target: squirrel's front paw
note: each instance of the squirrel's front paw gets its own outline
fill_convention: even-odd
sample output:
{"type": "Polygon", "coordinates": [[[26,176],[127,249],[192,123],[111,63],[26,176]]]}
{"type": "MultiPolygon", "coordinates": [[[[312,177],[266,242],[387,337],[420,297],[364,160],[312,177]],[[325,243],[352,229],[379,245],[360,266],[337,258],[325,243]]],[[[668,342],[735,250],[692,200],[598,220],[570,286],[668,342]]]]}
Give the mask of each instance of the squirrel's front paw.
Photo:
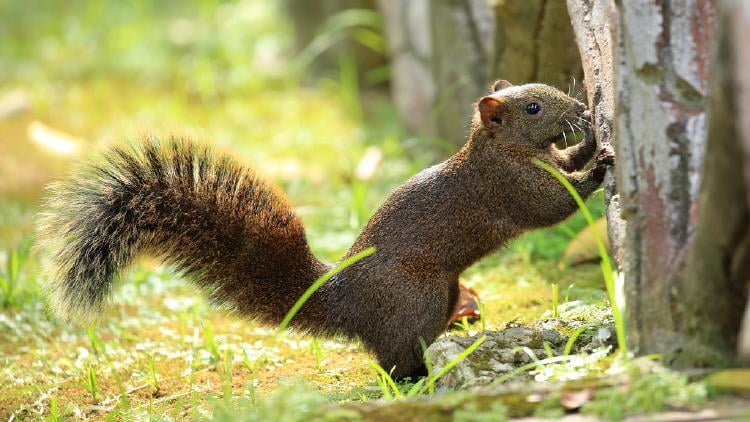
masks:
{"type": "Polygon", "coordinates": [[[614,151],[611,145],[604,145],[598,153],[596,157],[596,162],[597,166],[615,166],[615,156],[614,151]]]}

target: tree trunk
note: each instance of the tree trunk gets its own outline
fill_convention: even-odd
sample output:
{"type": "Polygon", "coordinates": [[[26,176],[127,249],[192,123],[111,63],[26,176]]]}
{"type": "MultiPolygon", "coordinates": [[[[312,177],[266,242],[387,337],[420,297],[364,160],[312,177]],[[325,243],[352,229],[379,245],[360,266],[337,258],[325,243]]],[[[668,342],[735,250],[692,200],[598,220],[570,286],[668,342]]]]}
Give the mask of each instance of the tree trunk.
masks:
{"type": "Polygon", "coordinates": [[[514,83],[542,82],[566,89],[574,78],[581,80],[580,59],[573,40],[573,34],[564,3],[554,0],[534,0],[507,2],[480,0],[380,0],[379,5],[384,14],[387,39],[391,56],[393,97],[401,117],[410,131],[419,135],[443,138],[460,145],[465,141],[466,120],[472,111],[472,103],[487,91],[490,82],[495,79],[507,79],[514,83]]]}
{"type": "MultiPolygon", "coordinates": [[[[750,120],[747,113],[750,109],[750,77],[747,73],[750,63],[750,56],[747,52],[747,41],[750,37],[750,5],[745,1],[732,0],[720,3],[718,45],[712,67],[709,126],[702,180],[698,202],[698,216],[694,236],[690,243],[677,291],[681,300],[676,308],[678,331],[692,343],[679,357],[687,365],[703,364],[718,365],[736,364],[738,351],[746,356],[748,352],[738,340],[743,312],[747,303],[750,274],[750,149],[750,120]]],[[[750,335],[750,327],[744,325],[744,338],[750,335]]]]}
{"type": "MultiPolygon", "coordinates": [[[[736,118],[735,135],[740,143],[742,155],[734,155],[735,160],[742,158],[738,165],[741,170],[741,176],[734,179],[735,184],[741,180],[745,186],[744,217],[744,232],[730,260],[735,287],[744,288],[744,292],[740,292],[739,297],[748,298],[745,302],[744,316],[741,324],[738,341],[739,358],[745,365],[750,364],[750,222],[748,222],[750,211],[750,154],[750,94],[750,75],[747,71],[750,67],[750,55],[747,49],[747,41],[750,37],[750,4],[745,1],[735,0],[728,4],[722,5],[720,49],[717,75],[732,73],[724,79],[727,89],[736,89],[736,98],[733,111],[736,118]],[[724,49],[730,50],[725,53],[731,58],[723,58],[724,49]]],[[[738,201],[741,207],[744,202],[738,201]]],[[[709,142],[713,142],[713,136],[709,142]]]]}
{"type": "MultiPolygon", "coordinates": [[[[585,79],[582,82],[586,89],[587,96],[590,100],[595,135],[600,145],[612,145],[617,151],[616,156],[619,161],[622,153],[619,149],[620,144],[614,141],[616,107],[617,99],[615,65],[617,57],[617,13],[613,0],[568,0],[568,9],[580,51],[585,79]]],[[[616,263],[623,263],[625,251],[622,247],[625,238],[626,222],[620,215],[620,198],[614,172],[607,172],[604,182],[609,236],[612,253],[616,263]]]]}
{"type": "MultiPolygon", "coordinates": [[[[611,0],[567,0],[582,57],[588,93],[592,103],[596,133],[601,142],[614,141],[617,156],[616,181],[608,180],[610,231],[618,265],[624,273],[629,346],[640,354],[658,353],[678,366],[721,366],[736,363],[740,324],[747,297],[748,275],[750,271],[750,238],[747,183],[750,170],[743,157],[750,156],[750,136],[743,145],[735,122],[741,122],[743,101],[750,105],[736,86],[750,86],[750,79],[741,70],[739,58],[745,54],[747,20],[739,23],[748,6],[741,1],[720,3],[722,7],[734,10],[726,13],[709,104],[709,65],[715,45],[717,3],[709,0],[642,0],[623,2],[619,10],[611,0]],[[706,109],[713,110],[707,127],[706,109]]],[[[745,333],[750,348],[750,326],[745,333]]]]}

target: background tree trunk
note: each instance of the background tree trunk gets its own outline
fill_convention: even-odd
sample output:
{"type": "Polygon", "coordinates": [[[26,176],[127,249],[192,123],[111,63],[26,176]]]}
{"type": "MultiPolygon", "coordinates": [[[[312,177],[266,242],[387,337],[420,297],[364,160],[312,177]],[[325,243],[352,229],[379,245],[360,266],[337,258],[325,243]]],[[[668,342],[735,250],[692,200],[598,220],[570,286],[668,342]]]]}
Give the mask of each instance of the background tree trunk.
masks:
{"type": "MultiPolygon", "coordinates": [[[[690,366],[696,363],[721,364],[736,364],[738,345],[747,358],[748,350],[743,350],[738,341],[743,312],[747,303],[750,274],[750,140],[750,120],[747,113],[750,109],[750,76],[746,73],[750,66],[750,57],[746,50],[750,32],[750,5],[745,1],[732,0],[720,2],[718,47],[712,61],[712,69],[709,126],[702,180],[698,202],[698,215],[694,237],[690,243],[677,291],[681,300],[676,308],[678,330],[691,342],[688,353],[684,353],[678,358],[690,366]]],[[[750,336],[750,328],[746,324],[744,337],[750,336]]]]}
{"type": "Polygon", "coordinates": [[[750,100],[750,52],[748,52],[746,40],[750,39],[750,2],[735,0],[729,4],[723,5],[721,17],[721,41],[719,55],[726,48],[731,59],[719,60],[717,75],[723,75],[727,68],[732,75],[723,79],[726,85],[724,89],[732,89],[736,96],[733,113],[739,123],[735,128],[735,133],[741,145],[742,154],[733,156],[740,161],[742,176],[734,179],[735,184],[741,180],[745,186],[744,219],[744,233],[731,259],[733,281],[745,290],[739,296],[746,298],[743,320],[741,324],[738,342],[739,357],[744,364],[750,364],[750,255],[750,221],[750,158],[750,100]]]}
{"type": "Polygon", "coordinates": [[[507,79],[514,83],[544,82],[566,90],[573,78],[580,79],[582,74],[579,57],[564,2],[549,0],[531,0],[520,2],[494,2],[486,0],[380,0],[379,6],[385,17],[385,30],[391,56],[391,74],[393,98],[408,129],[420,135],[444,138],[461,145],[465,140],[466,118],[472,113],[472,103],[487,91],[490,81],[497,79],[507,79]]]}
{"type": "MultiPolygon", "coordinates": [[[[735,123],[741,120],[734,103],[744,101],[737,95],[738,77],[745,77],[734,64],[732,50],[746,55],[739,41],[744,39],[737,28],[747,28],[747,22],[730,24],[730,15],[736,20],[743,14],[730,11],[724,19],[721,47],[714,57],[717,3],[708,0],[636,1],[622,2],[619,10],[611,0],[567,0],[583,61],[587,90],[592,101],[597,136],[601,142],[611,142],[614,134],[617,157],[616,178],[607,181],[611,238],[615,257],[625,277],[629,345],[639,354],[658,353],[679,366],[721,365],[734,364],[737,356],[737,336],[747,296],[747,278],[750,273],[750,236],[743,164],[750,148],[742,150],[735,123]],[[711,101],[708,105],[709,65],[716,61],[711,101]],[[709,105],[712,111],[709,131],[705,112],[709,105]]],[[[722,2],[726,9],[747,9],[745,2],[722,2]]]]}

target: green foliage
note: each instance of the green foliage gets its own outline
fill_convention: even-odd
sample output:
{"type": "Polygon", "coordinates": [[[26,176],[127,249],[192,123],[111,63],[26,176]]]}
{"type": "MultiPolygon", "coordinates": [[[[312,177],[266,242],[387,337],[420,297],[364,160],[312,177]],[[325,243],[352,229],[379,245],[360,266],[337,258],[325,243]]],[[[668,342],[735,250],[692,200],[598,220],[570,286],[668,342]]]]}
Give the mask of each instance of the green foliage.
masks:
{"type": "Polygon", "coordinates": [[[405,397],[403,390],[399,384],[391,377],[389,372],[385,371],[385,369],[375,362],[368,362],[369,366],[375,371],[377,384],[384,399],[388,400],[401,399],[405,397]]]}
{"type": "Polygon", "coordinates": [[[453,422],[501,422],[509,419],[507,406],[500,402],[494,402],[486,409],[480,408],[476,402],[471,402],[471,403],[461,408],[455,410],[453,414],[453,422]]]}
{"type": "Polygon", "coordinates": [[[157,2],[138,0],[125,2],[110,0],[92,2],[80,0],[67,1],[63,8],[54,0],[42,0],[31,5],[21,2],[0,2],[0,14],[5,17],[0,28],[0,67],[5,70],[0,76],[0,84],[9,78],[27,80],[46,78],[50,68],[64,78],[87,78],[103,74],[132,78],[139,84],[166,83],[204,98],[213,98],[222,92],[266,83],[277,76],[283,67],[283,53],[291,43],[289,32],[282,30],[286,24],[275,11],[273,2],[249,1],[231,3],[212,0],[200,0],[189,2],[157,2]],[[55,13],[44,13],[45,9],[55,13]]]}
{"type": "Polygon", "coordinates": [[[49,412],[44,418],[44,422],[61,422],[65,420],[67,416],[71,413],[72,404],[67,404],[64,408],[60,409],[58,397],[54,396],[50,398],[49,412]]]}
{"type": "MultiPolygon", "coordinates": [[[[296,58],[294,64],[295,73],[301,76],[307,72],[314,61],[322,54],[334,46],[345,40],[353,41],[378,53],[385,54],[386,46],[385,40],[382,35],[383,27],[382,16],[374,10],[360,9],[349,9],[340,12],[328,18],[321,26],[316,36],[296,58]]],[[[366,77],[370,83],[379,81],[384,78],[382,70],[377,70],[366,77]]],[[[347,63],[342,62],[342,67],[356,65],[352,62],[347,63]]],[[[358,110],[361,104],[357,102],[355,105],[358,110]]]]}
{"type": "Polygon", "coordinates": [[[220,360],[220,352],[214,334],[213,328],[210,322],[206,321],[202,323],[204,338],[204,344],[205,348],[209,351],[211,358],[211,363],[218,364],[220,360]]]}
{"type": "Polygon", "coordinates": [[[253,396],[253,398],[238,398],[233,400],[228,398],[215,402],[212,410],[213,416],[204,420],[217,422],[230,421],[248,422],[261,421],[295,422],[300,421],[332,421],[337,420],[354,421],[360,419],[358,413],[353,411],[326,409],[329,400],[310,386],[300,382],[295,382],[280,385],[276,391],[268,395],[253,396]]]}
{"type": "Polygon", "coordinates": [[[619,386],[596,390],[595,399],[583,405],[582,412],[592,414],[610,420],[623,420],[627,415],[658,412],[670,408],[696,408],[701,406],[705,403],[708,394],[705,385],[701,383],[690,383],[686,374],[682,374],[654,364],[649,372],[643,374],[637,366],[630,367],[630,384],[624,388],[619,386]]]}
{"type": "Polygon", "coordinates": [[[311,352],[315,358],[316,365],[316,369],[319,373],[323,371],[323,366],[322,364],[324,352],[323,348],[321,346],[319,338],[312,338],[310,344],[311,352]]]}
{"type": "Polygon", "coordinates": [[[30,238],[26,238],[5,253],[4,260],[0,260],[0,264],[4,264],[0,270],[0,308],[20,307],[25,303],[39,296],[39,290],[33,278],[27,278],[24,272],[24,268],[29,258],[31,243],[30,238]]]}
{"type": "Polygon", "coordinates": [[[156,366],[156,360],[154,354],[150,353],[147,357],[148,367],[148,373],[145,380],[147,384],[153,388],[155,394],[158,394],[160,390],[157,373],[156,366]]]}
{"type": "Polygon", "coordinates": [[[88,392],[91,396],[94,402],[97,402],[99,399],[99,386],[97,376],[96,366],[90,362],[80,371],[79,376],[80,382],[80,386],[88,392]]]}
{"type": "Polygon", "coordinates": [[[558,318],[559,316],[559,311],[558,307],[559,303],[559,285],[557,282],[553,282],[552,284],[551,282],[552,292],[552,314],[554,318],[558,318]]]}
{"type": "Polygon", "coordinates": [[[86,333],[90,343],[91,347],[95,355],[104,355],[106,352],[105,344],[98,335],[94,326],[90,325],[86,328],[86,333]]]}

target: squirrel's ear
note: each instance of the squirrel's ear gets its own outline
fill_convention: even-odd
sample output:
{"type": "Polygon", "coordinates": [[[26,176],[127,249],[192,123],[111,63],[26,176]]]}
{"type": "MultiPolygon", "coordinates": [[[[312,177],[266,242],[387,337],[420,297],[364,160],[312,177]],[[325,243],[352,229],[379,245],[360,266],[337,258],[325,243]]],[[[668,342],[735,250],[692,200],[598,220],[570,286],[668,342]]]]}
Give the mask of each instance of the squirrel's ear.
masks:
{"type": "Polygon", "coordinates": [[[505,106],[505,99],[488,96],[481,99],[478,104],[478,109],[480,113],[481,119],[484,126],[497,125],[503,124],[502,123],[505,106]]]}
{"type": "Polygon", "coordinates": [[[502,89],[507,88],[513,86],[513,84],[506,80],[497,80],[492,84],[491,88],[491,92],[496,92],[502,89]]]}

